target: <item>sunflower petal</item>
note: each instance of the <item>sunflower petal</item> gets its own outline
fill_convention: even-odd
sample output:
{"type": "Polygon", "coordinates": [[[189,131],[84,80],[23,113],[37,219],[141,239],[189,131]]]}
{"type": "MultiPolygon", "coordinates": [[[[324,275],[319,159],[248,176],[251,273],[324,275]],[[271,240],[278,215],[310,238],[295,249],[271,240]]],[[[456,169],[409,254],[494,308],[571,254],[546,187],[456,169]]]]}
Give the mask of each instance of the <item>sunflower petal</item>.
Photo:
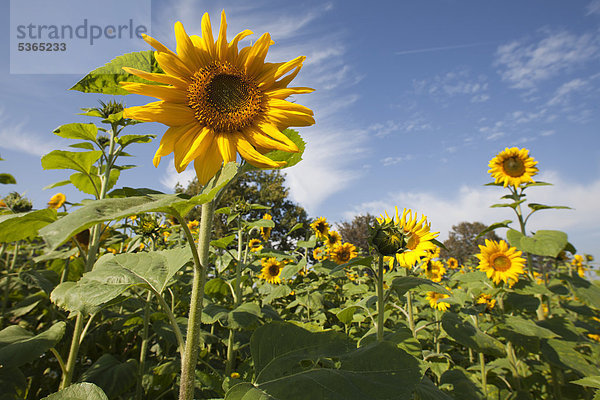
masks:
{"type": "Polygon", "coordinates": [[[216,173],[221,167],[222,163],[222,159],[217,145],[216,140],[212,140],[204,156],[195,159],[194,163],[194,167],[196,171],[197,177],[200,184],[205,185],[216,173]]]}
{"type": "Polygon", "coordinates": [[[204,156],[212,142],[214,137],[214,132],[209,128],[205,127],[197,134],[192,143],[187,150],[184,149],[184,153],[182,164],[187,164],[196,158],[204,156]]]}
{"type": "Polygon", "coordinates": [[[155,52],[155,58],[158,63],[163,71],[170,75],[173,75],[182,79],[188,79],[192,76],[192,72],[190,70],[178,56],[165,53],[155,52]]]}
{"type": "Polygon", "coordinates": [[[235,138],[237,150],[244,159],[254,166],[261,168],[278,168],[285,165],[287,163],[283,161],[276,161],[272,160],[256,151],[249,141],[244,138],[240,136],[235,138]]]}
{"type": "Polygon", "coordinates": [[[313,116],[314,112],[309,108],[296,103],[288,102],[289,101],[273,98],[275,99],[270,99],[268,103],[270,108],[276,108],[296,112],[302,113],[313,116]]]}
{"type": "MultiPolygon", "coordinates": [[[[297,152],[298,148],[292,143],[293,147],[287,144],[273,139],[262,132],[251,128],[246,128],[243,132],[243,136],[253,145],[257,148],[269,150],[280,150],[290,152],[297,152]]],[[[263,150],[258,152],[263,153],[263,150]]]]}
{"type": "Polygon", "coordinates": [[[221,60],[225,60],[227,55],[228,46],[227,39],[227,28],[226,15],[224,9],[221,14],[221,19],[219,35],[218,36],[215,47],[216,47],[216,54],[217,58],[221,60]]]}
{"type": "Polygon", "coordinates": [[[143,106],[137,106],[126,108],[124,111],[124,117],[146,122],[159,122],[169,126],[182,126],[195,120],[194,116],[194,112],[191,108],[177,104],[169,103],[162,101],[155,102],[149,103],[143,106]]]}
{"type": "Polygon", "coordinates": [[[175,32],[177,45],[176,50],[179,57],[182,61],[191,71],[195,71],[200,67],[201,63],[199,58],[195,47],[191,40],[185,31],[182,23],[178,21],[175,24],[175,32]]]}
{"type": "Polygon", "coordinates": [[[216,137],[216,141],[222,158],[225,163],[231,162],[235,162],[237,157],[237,153],[235,144],[235,140],[232,140],[232,136],[236,134],[225,133],[223,134],[218,134],[216,137]]]}
{"type": "Polygon", "coordinates": [[[142,36],[143,40],[147,42],[149,44],[159,52],[163,52],[174,56],[175,54],[169,49],[167,47],[157,40],[145,34],[142,34],[142,36]]]}
{"type": "Polygon", "coordinates": [[[269,33],[264,33],[254,44],[251,48],[249,52],[245,61],[245,71],[249,76],[254,77],[258,75],[264,63],[269,47],[271,44],[271,38],[269,33]]]}
{"type": "Polygon", "coordinates": [[[296,144],[292,141],[276,127],[268,122],[263,122],[258,125],[258,128],[268,136],[284,145],[285,148],[282,148],[281,150],[293,152],[298,152],[299,150],[296,144]]]}
{"type": "Polygon", "coordinates": [[[236,63],[238,56],[238,45],[239,41],[254,33],[250,30],[244,30],[236,35],[233,40],[229,43],[228,48],[228,54],[227,58],[230,62],[235,63],[236,63]]]}
{"type": "Polygon", "coordinates": [[[162,138],[158,149],[157,150],[153,159],[153,163],[156,168],[159,164],[162,157],[167,155],[173,152],[175,148],[175,145],[178,139],[189,131],[195,127],[195,123],[190,123],[182,126],[174,127],[169,128],[164,134],[162,138]]]}
{"type": "Polygon", "coordinates": [[[196,124],[189,130],[179,137],[176,142],[174,148],[174,164],[177,172],[181,172],[186,169],[189,162],[184,162],[184,159],[193,143],[195,142],[196,138],[200,135],[203,128],[196,124]]]}
{"type": "Polygon", "coordinates": [[[151,73],[133,68],[123,67],[122,69],[127,72],[134,75],[144,79],[164,84],[172,85],[178,88],[183,89],[187,89],[188,83],[184,80],[170,75],[164,74],[151,73]]]}
{"type": "Polygon", "coordinates": [[[165,101],[175,103],[187,103],[187,96],[186,92],[172,86],[151,85],[134,82],[120,82],[121,87],[131,93],[154,97],[158,98],[165,101]]]}
{"type": "Polygon", "coordinates": [[[268,119],[274,121],[279,127],[302,126],[308,126],[313,125],[315,121],[313,116],[302,113],[291,111],[276,109],[269,109],[265,114],[268,119]]]}
{"type": "Polygon", "coordinates": [[[202,38],[204,49],[208,52],[211,57],[215,57],[215,42],[213,37],[211,24],[209,14],[205,13],[202,18],[201,24],[202,30],[202,38]]]}
{"type": "Polygon", "coordinates": [[[266,91],[265,94],[272,98],[283,99],[295,94],[305,94],[310,93],[314,91],[314,89],[306,87],[295,87],[291,88],[287,88],[277,89],[270,91],[266,91]]]}

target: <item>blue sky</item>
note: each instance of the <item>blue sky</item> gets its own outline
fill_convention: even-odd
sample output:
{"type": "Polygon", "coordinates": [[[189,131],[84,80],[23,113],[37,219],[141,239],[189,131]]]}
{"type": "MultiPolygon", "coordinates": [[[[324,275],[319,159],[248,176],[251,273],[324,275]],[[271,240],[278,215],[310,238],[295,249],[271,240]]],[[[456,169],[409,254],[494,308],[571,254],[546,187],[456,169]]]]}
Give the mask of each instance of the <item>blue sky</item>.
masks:
{"type": "MultiPolygon", "coordinates": [[[[381,1],[367,6],[364,1],[171,1],[153,0],[152,5],[151,35],[174,49],[173,24],[180,19],[189,34],[200,34],[201,15],[208,10],[216,30],[221,9],[227,12],[229,38],[247,27],[255,32],[250,41],[268,30],[275,41],[267,60],[277,62],[307,55],[305,65],[294,84],[316,88],[313,94],[297,96],[295,100],[315,110],[316,126],[299,129],[308,144],[303,162],[285,171],[293,199],[303,205],[313,217],[326,216],[332,221],[350,220],[355,214],[409,207],[427,216],[442,239],[454,223],[478,220],[487,223],[512,218],[507,209],[489,209],[504,191],[482,185],[490,181],[486,163],[504,147],[527,147],[539,164],[539,180],[552,182],[555,186],[530,189],[529,198],[533,202],[574,207],[570,211],[542,211],[531,219],[530,229],[563,229],[578,250],[600,256],[600,175],[600,112],[600,1],[531,0],[524,2],[447,0],[413,1],[381,1]]],[[[65,123],[90,121],[76,115],[80,107],[94,106],[101,96],[67,91],[82,76],[62,74],[10,74],[9,56],[0,60],[0,144],[0,171],[14,174],[19,184],[1,187],[0,196],[13,189],[27,194],[40,209],[58,189],[42,191],[47,184],[68,178],[66,171],[43,171],[39,157],[55,148],[66,148],[69,143],[53,135],[51,130],[65,123]]],[[[194,172],[175,174],[170,156],[155,170],[151,162],[157,143],[130,148],[138,168],[124,172],[119,184],[170,191],[177,181],[186,183],[194,172]]],[[[132,132],[162,134],[166,128],[157,124],[140,124],[132,132]]],[[[1,3],[2,26],[10,30],[9,2],[1,3]]],[[[132,95],[121,98],[129,105],[145,104],[150,99],[132,95]]],[[[0,50],[9,55],[9,33],[0,42],[0,50]]],[[[69,199],[83,198],[76,190],[64,189],[69,199]]],[[[114,55],[132,50],[128,41],[123,49],[115,49],[114,55]]]]}

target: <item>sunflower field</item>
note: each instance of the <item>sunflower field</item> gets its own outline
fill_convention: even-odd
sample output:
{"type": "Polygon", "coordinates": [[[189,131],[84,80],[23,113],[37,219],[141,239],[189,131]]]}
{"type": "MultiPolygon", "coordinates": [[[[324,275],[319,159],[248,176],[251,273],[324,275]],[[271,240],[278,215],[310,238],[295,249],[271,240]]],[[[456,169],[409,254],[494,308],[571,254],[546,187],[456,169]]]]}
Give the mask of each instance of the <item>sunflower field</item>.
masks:
{"type": "MultiPolygon", "coordinates": [[[[267,32],[251,46],[238,50],[238,42],[252,32],[245,30],[228,42],[224,11],[216,40],[207,13],[202,20],[202,36],[188,36],[180,22],[175,25],[176,52],[147,35],[145,39],[156,51],[124,54],[85,76],[71,89],[104,95],[143,94],[160,100],[133,108],[111,101],[82,111],[96,123],[60,125],[53,134],[72,140],[72,151],[54,150],[41,158],[43,169],[66,170],[65,180],[49,186],[73,185],[88,198],[73,204],[60,192],[51,198],[46,209],[34,210],[26,199],[14,192],[0,200],[0,399],[124,399],[327,400],[600,399],[600,287],[590,280],[593,258],[579,254],[564,232],[549,229],[532,232],[526,226],[532,213],[567,207],[533,203],[536,187],[550,184],[534,180],[539,168],[527,149],[506,148],[489,161],[490,185],[504,188],[506,193],[494,207],[505,207],[509,219],[488,226],[479,236],[495,231],[506,240],[486,240],[467,262],[443,257],[434,222],[414,209],[383,210],[367,230],[368,250],[347,241],[324,216],[305,226],[298,222],[285,235],[304,228],[308,235],[284,250],[272,236],[274,210],[263,205],[238,202],[215,208],[225,189],[251,170],[287,168],[301,161],[305,143],[293,127],[314,125],[313,111],[286,98],[312,92],[311,88],[289,86],[302,67],[304,56],[280,63],[264,62],[272,39],[267,32]],[[154,164],[174,152],[175,168],[181,173],[192,161],[202,190],[197,195],[169,194],[146,188],[118,187],[119,177],[134,166],[122,163],[129,146],[150,146],[155,135],[126,134],[129,126],[143,122],[158,122],[167,126],[154,157],[154,164]],[[224,233],[214,234],[214,218],[224,220],[224,233]],[[192,210],[201,212],[199,220],[188,218],[192,210]]],[[[10,173],[2,173],[0,184],[15,183],[10,173]]]]}

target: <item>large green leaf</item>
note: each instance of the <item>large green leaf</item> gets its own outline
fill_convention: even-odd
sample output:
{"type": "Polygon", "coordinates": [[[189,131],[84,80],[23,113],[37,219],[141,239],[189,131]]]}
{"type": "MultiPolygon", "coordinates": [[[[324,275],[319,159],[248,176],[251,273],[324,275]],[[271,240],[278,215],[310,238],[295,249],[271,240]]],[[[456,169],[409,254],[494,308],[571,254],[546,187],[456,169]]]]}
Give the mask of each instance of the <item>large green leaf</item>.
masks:
{"type": "Polygon", "coordinates": [[[583,278],[576,276],[560,275],[560,278],[566,281],[569,285],[576,296],[579,300],[587,305],[596,309],[600,309],[600,287],[593,284],[589,281],[583,278]]]}
{"type": "Polygon", "coordinates": [[[0,215],[0,242],[3,243],[33,238],[37,236],[39,229],[55,221],[57,217],[56,211],[51,209],[42,209],[23,213],[0,215]]]}
{"type": "Polygon", "coordinates": [[[270,399],[270,397],[289,400],[324,399],[340,400],[369,399],[377,400],[410,398],[421,379],[418,360],[413,357],[390,342],[376,342],[357,349],[353,343],[343,334],[336,332],[310,332],[290,323],[271,323],[257,329],[251,339],[251,351],[255,367],[255,385],[245,383],[234,386],[227,393],[225,399],[270,399]]]}
{"type": "Polygon", "coordinates": [[[104,354],[81,375],[79,382],[89,382],[95,384],[100,387],[109,398],[116,398],[125,392],[135,384],[137,380],[137,361],[130,359],[123,363],[110,354],[104,354]]]}
{"type": "Polygon", "coordinates": [[[569,382],[571,383],[587,387],[591,387],[595,388],[600,389],[600,376],[589,376],[581,379],[576,380],[569,382]]]}
{"type": "MultiPolygon", "coordinates": [[[[285,135],[293,142],[297,145],[299,151],[295,153],[279,150],[272,151],[266,154],[267,157],[275,161],[284,161],[287,163],[285,165],[279,168],[280,169],[292,167],[298,163],[302,160],[302,156],[305,150],[305,143],[304,141],[298,132],[292,129],[286,129],[281,132],[285,135]]],[[[249,163],[245,163],[244,169],[248,171],[258,169],[249,163]]]]}
{"type": "MultiPolygon", "coordinates": [[[[101,187],[101,182],[100,178],[97,174],[97,168],[93,166],[90,175],[79,172],[74,173],[70,177],[70,182],[79,190],[89,195],[99,196],[101,187]]],[[[113,169],[110,171],[109,180],[107,186],[107,190],[110,190],[115,185],[119,178],[121,172],[117,169],[113,169]]]]}
{"type": "Polygon", "coordinates": [[[452,293],[441,285],[427,279],[409,276],[404,276],[395,278],[392,282],[392,288],[397,292],[400,297],[410,290],[417,288],[421,291],[432,291],[437,293],[441,293],[449,295],[452,293]]]}
{"type": "Polygon", "coordinates": [[[556,339],[542,340],[541,352],[545,359],[550,363],[561,368],[570,368],[578,372],[584,376],[592,376],[600,374],[600,370],[596,367],[589,363],[584,355],[575,350],[577,343],[556,339]]]}
{"type": "Polygon", "coordinates": [[[567,246],[568,242],[566,233],[560,231],[548,230],[540,230],[535,233],[533,237],[526,236],[515,230],[509,230],[507,233],[507,238],[510,244],[520,250],[529,253],[542,256],[553,257],[557,257],[560,252],[567,246]]]}
{"type": "Polygon", "coordinates": [[[60,391],[43,398],[42,400],[108,400],[108,398],[104,392],[97,386],[91,383],[76,383],[60,391]]]}
{"type": "Polygon", "coordinates": [[[496,339],[488,335],[461,318],[457,314],[450,312],[445,312],[442,318],[442,326],[448,335],[461,344],[478,352],[497,357],[502,357],[506,354],[503,344],[496,339]]]}
{"type": "Polygon", "coordinates": [[[35,336],[19,326],[10,326],[0,331],[0,365],[4,368],[18,367],[31,362],[37,359],[57,344],[64,335],[66,326],[65,322],[61,321],[56,323],[46,331],[35,336]]]}
{"type": "Polygon", "coordinates": [[[130,93],[121,88],[118,82],[139,82],[156,84],[128,73],[121,68],[128,67],[134,68],[148,72],[154,72],[158,73],[162,72],[155,59],[153,51],[142,51],[140,52],[128,53],[117,57],[105,65],[94,70],[89,73],[72,87],[70,90],[76,90],[87,93],[99,93],[117,95],[125,95],[130,93]]]}
{"type": "Polygon", "coordinates": [[[521,317],[509,315],[505,317],[505,322],[498,326],[503,329],[515,332],[521,335],[540,338],[553,338],[557,336],[554,332],[538,325],[532,320],[527,320],[521,317]]]}
{"type": "Polygon", "coordinates": [[[96,126],[92,123],[85,124],[81,123],[72,123],[70,124],[62,125],[54,130],[53,133],[61,137],[71,139],[81,139],[86,140],[95,141],[97,136],[98,130],[96,126]]]}
{"type": "Polygon", "coordinates": [[[93,165],[102,155],[102,151],[97,151],[75,152],[59,150],[55,150],[42,157],[41,162],[43,169],[72,169],[87,174],[89,174],[93,165]]]}
{"type": "Polygon", "coordinates": [[[16,184],[16,179],[11,175],[7,173],[0,173],[0,184],[16,184]]]}
{"type": "Polygon", "coordinates": [[[133,286],[140,286],[162,294],[172,276],[192,258],[191,253],[188,247],[174,249],[154,252],[128,253],[115,255],[107,254],[101,257],[94,266],[93,270],[85,274],[77,283],[69,282],[63,282],[51,293],[51,300],[60,306],[70,311],[80,311],[84,313],[92,313],[105,304],[115,299],[133,286]]]}
{"type": "Polygon", "coordinates": [[[82,207],[40,230],[40,234],[50,249],[53,250],[79,232],[102,222],[121,219],[131,215],[135,215],[150,212],[178,213],[184,215],[194,207],[212,200],[217,194],[237,173],[238,167],[235,163],[229,163],[206,185],[200,194],[189,199],[183,194],[149,194],[142,193],[136,196],[120,198],[111,198],[87,202],[82,207]]]}

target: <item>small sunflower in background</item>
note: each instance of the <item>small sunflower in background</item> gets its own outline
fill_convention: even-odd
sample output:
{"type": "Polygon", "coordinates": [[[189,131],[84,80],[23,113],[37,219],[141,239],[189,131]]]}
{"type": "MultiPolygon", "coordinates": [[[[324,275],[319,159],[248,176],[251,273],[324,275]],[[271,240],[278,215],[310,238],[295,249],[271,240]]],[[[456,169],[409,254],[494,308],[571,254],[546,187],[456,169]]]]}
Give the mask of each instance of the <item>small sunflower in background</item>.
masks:
{"type": "Polygon", "coordinates": [[[193,161],[199,183],[205,185],[225,163],[236,161],[238,152],[242,159],[259,168],[277,168],[287,164],[282,161],[275,161],[263,155],[274,150],[298,152],[298,146],[281,131],[292,126],[309,126],[314,124],[313,111],[297,103],[286,101],[289,96],[313,92],[309,87],[287,87],[301,69],[305,56],[300,56],[288,62],[272,63],[265,62],[268,50],[273,43],[269,33],[264,34],[251,46],[238,50],[239,41],[251,34],[251,30],[244,30],[228,42],[226,16],[223,10],[218,37],[214,39],[209,15],[205,12],[201,22],[202,36],[188,35],[180,21],[175,24],[176,54],[154,38],[144,35],[143,39],[156,49],[154,56],[164,74],[150,73],[132,68],[123,68],[127,72],[157,84],[123,82],[122,87],[129,92],[161,99],[143,106],[129,107],[124,110],[124,117],[147,122],[158,122],[169,126],[152,161],[157,167],[162,157],[174,152],[175,169],[180,173],[193,161]]]}
{"type": "Polygon", "coordinates": [[[338,265],[346,263],[358,255],[356,248],[353,244],[349,243],[342,243],[344,244],[339,244],[332,248],[331,248],[329,253],[332,260],[338,264],[338,265]]]}
{"type": "Polygon", "coordinates": [[[447,261],[448,268],[451,269],[457,269],[459,268],[459,264],[456,258],[450,257],[447,261]]]}
{"type": "Polygon", "coordinates": [[[524,148],[519,150],[517,147],[509,148],[507,147],[490,161],[488,173],[490,173],[495,180],[495,183],[502,183],[505,188],[509,185],[516,187],[523,183],[534,182],[532,177],[537,174],[538,170],[535,166],[537,163],[529,154],[528,150],[524,148]]]}
{"type": "Polygon", "coordinates": [[[428,261],[425,266],[425,274],[428,279],[434,282],[439,282],[442,280],[443,276],[446,272],[446,269],[441,261],[435,260],[431,261],[428,261]]]}
{"type": "MultiPolygon", "coordinates": [[[[269,238],[271,234],[272,228],[270,227],[261,227],[261,235],[266,242],[269,238]]],[[[267,214],[264,214],[262,219],[268,220],[272,220],[272,216],[270,214],[266,213],[267,214]]]]}
{"type": "Polygon", "coordinates": [[[320,217],[312,223],[310,225],[317,237],[317,238],[322,240],[326,238],[329,232],[329,224],[326,219],[325,217],[320,217]]]}
{"type": "Polygon", "coordinates": [[[262,242],[258,239],[251,239],[248,244],[248,245],[250,252],[254,252],[252,253],[258,252],[263,249],[263,247],[262,242]]]}
{"type": "Polygon", "coordinates": [[[439,293],[431,291],[426,293],[426,298],[429,302],[431,308],[444,312],[450,307],[450,304],[441,300],[451,297],[447,294],[439,293]]]}
{"type": "Polygon", "coordinates": [[[317,261],[321,261],[327,258],[328,254],[328,250],[326,248],[320,247],[318,247],[313,250],[313,256],[317,261]]]}
{"type": "Polygon", "coordinates": [[[264,258],[261,263],[262,265],[261,273],[258,277],[268,282],[273,284],[277,284],[281,283],[280,275],[283,268],[283,264],[273,257],[269,258],[264,258]]]}
{"type": "Polygon", "coordinates": [[[327,235],[324,242],[327,247],[332,248],[336,245],[341,243],[342,239],[341,235],[337,232],[332,230],[330,230],[327,235]]]}
{"type": "Polygon", "coordinates": [[[478,269],[486,272],[488,278],[492,280],[496,285],[502,281],[509,284],[514,284],[519,279],[519,275],[524,273],[525,259],[520,257],[522,252],[513,247],[509,247],[507,243],[502,240],[498,242],[486,239],[485,245],[479,245],[481,253],[476,255],[479,260],[478,269]]]}
{"type": "Polygon", "coordinates": [[[496,300],[492,298],[492,296],[488,294],[484,293],[482,293],[477,297],[476,302],[478,304],[485,304],[486,306],[486,310],[489,311],[493,309],[496,303],[496,300]]]}
{"type": "Polygon", "coordinates": [[[64,205],[66,201],[66,196],[62,193],[58,193],[53,196],[50,199],[47,204],[48,208],[57,210],[58,209],[64,205]]]}

